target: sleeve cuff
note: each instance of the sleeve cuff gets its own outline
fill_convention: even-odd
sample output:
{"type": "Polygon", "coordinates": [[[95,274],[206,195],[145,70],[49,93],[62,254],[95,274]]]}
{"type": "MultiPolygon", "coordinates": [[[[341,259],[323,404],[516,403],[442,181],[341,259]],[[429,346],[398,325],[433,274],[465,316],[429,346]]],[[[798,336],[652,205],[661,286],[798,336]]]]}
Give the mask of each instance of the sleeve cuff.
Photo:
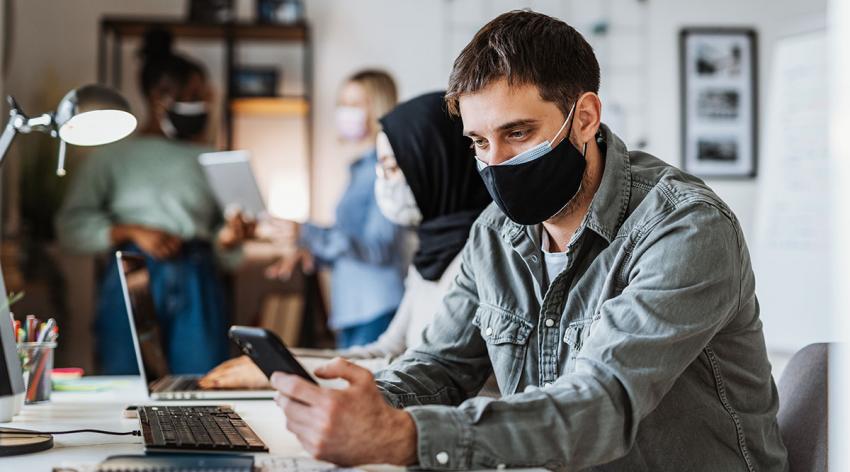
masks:
{"type": "Polygon", "coordinates": [[[93,231],[93,237],[90,244],[94,252],[107,251],[113,246],[111,236],[111,226],[105,225],[93,231]]]}
{"type": "Polygon", "coordinates": [[[414,406],[405,409],[413,418],[417,431],[417,452],[419,463],[416,468],[434,470],[469,470],[471,462],[473,437],[471,426],[466,420],[461,411],[456,408],[441,406],[414,406]]]}
{"type": "Polygon", "coordinates": [[[311,247],[310,243],[316,239],[317,235],[320,231],[320,228],[312,224],[308,223],[302,223],[300,230],[299,238],[297,242],[299,247],[309,248],[311,247]]]}

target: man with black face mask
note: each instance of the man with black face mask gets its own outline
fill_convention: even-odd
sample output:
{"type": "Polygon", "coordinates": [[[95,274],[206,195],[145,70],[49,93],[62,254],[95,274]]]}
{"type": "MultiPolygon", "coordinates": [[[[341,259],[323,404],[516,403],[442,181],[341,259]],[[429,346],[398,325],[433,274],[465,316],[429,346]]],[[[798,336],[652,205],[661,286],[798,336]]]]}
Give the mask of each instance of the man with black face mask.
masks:
{"type": "Polygon", "coordinates": [[[480,173],[494,201],[473,226],[462,256],[461,270],[421,345],[375,376],[340,359],[315,372],[322,378],[342,377],[350,383],[345,390],[327,390],[278,372],[272,377],[289,428],[314,456],[342,464],[393,463],[438,470],[535,466],[559,470],[630,471],[785,471],[788,466],[776,419],[778,402],[765,347],[749,256],[737,218],[705,183],[643,152],[632,151],[600,121],[599,68],[591,47],[577,31],[559,20],[525,10],[503,14],[480,30],[455,62],[448,86],[447,105],[462,116],[465,134],[471,138],[480,173]],[[503,398],[474,397],[490,374],[495,374],[503,398]]]}

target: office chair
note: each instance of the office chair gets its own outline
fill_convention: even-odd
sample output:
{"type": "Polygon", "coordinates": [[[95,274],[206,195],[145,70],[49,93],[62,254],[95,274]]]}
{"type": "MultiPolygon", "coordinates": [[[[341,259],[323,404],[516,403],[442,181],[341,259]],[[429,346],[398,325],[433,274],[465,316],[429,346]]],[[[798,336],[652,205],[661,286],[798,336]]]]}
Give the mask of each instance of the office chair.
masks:
{"type": "Polygon", "coordinates": [[[794,354],[787,365],[779,381],[778,390],[780,404],[778,414],[779,429],[784,443],[787,449],[791,472],[825,472],[827,468],[827,441],[828,437],[827,426],[828,359],[829,343],[817,343],[806,346],[794,354]]]}

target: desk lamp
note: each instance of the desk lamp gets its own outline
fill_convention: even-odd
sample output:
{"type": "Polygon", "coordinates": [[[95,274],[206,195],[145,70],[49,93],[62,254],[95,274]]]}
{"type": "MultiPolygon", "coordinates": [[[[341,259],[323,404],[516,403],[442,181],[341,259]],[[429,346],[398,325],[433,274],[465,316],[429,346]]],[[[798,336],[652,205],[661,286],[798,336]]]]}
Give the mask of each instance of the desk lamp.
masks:
{"type": "Polygon", "coordinates": [[[107,87],[96,85],[87,85],[67,93],[59,103],[55,111],[31,118],[24,114],[12,96],[6,97],[10,108],[8,122],[0,138],[0,166],[2,166],[6,153],[14,138],[19,133],[41,132],[60,138],[57,168],[57,175],[61,176],[65,174],[64,164],[65,160],[66,143],[82,146],[93,146],[105,144],[122,139],[128,135],[135,129],[137,122],[135,117],[130,113],[127,101],[115,91],[107,87]]]}
{"type": "MultiPolygon", "coordinates": [[[[126,137],[136,128],[137,120],[130,112],[128,102],[114,90],[98,85],[88,85],[71,91],[63,97],[55,111],[31,118],[26,116],[12,97],[7,98],[10,109],[8,122],[0,138],[0,167],[13,140],[18,133],[42,132],[59,138],[59,151],[56,174],[60,176],[65,175],[65,159],[66,143],[83,146],[92,146],[106,144],[126,137]]],[[[23,378],[10,319],[5,287],[0,268],[0,422],[7,422],[20,411],[24,400],[23,378]]],[[[54,444],[49,434],[20,435],[21,431],[4,434],[4,428],[0,428],[0,457],[49,449],[54,444]]]]}

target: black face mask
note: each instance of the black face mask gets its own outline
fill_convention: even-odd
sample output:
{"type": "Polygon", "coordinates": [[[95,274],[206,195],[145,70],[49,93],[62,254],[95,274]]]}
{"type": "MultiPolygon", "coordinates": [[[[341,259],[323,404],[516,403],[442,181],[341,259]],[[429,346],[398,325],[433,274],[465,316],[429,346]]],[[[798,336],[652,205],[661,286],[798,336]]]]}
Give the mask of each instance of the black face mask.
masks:
{"type": "MultiPolygon", "coordinates": [[[[585,156],[569,142],[569,134],[557,146],[551,147],[550,141],[546,141],[498,165],[485,165],[479,160],[479,172],[483,179],[486,187],[495,202],[512,221],[524,225],[536,225],[551,218],[564,208],[579,190],[586,165],[585,156]]],[[[571,125],[572,108],[564,126],[571,125]]],[[[555,137],[563,131],[563,126],[555,137]]]]}
{"type": "Polygon", "coordinates": [[[198,136],[205,130],[208,119],[208,115],[206,103],[200,101],[198,102],[175,102],[167,109],[167,113],[161,122],[161,127],[164,133],[169,137],[173,139],[190,139],[198,136]]]}

